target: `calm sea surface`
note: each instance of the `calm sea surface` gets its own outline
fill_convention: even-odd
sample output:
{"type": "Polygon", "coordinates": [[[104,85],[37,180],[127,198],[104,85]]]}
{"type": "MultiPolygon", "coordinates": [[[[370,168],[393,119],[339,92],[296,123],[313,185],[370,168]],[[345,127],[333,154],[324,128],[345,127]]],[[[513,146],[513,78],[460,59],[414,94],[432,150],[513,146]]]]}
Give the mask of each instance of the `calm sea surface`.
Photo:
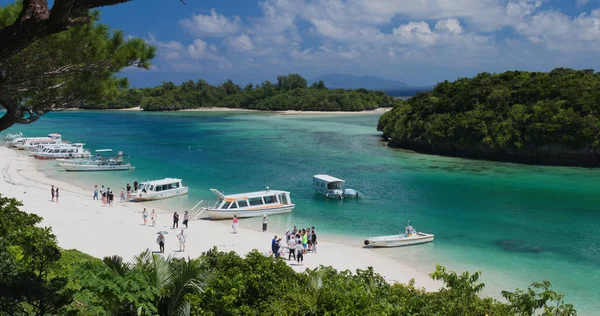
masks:
{"type": "MultiPolygon", "coordinates": [[[[91,188],[94,183],[108,185],[117,193],[126,183],[166,177],[181,177],[190,188],[189,196],[163,201],[161,205],[172,210],[186,210],[200,200],[216,200],[208,188],[216,188],[227,194],[260,190],[266,187],[291,191],[297,207],[292,214],[270,217],[270,224],[282,229],[293,226],[315,226],[327,238],[360,246],[364,238],[371,235],[394,234],[402,230],[409,218],[416,229],[437,234],[434,243],[406,248],[384,249],[378,251],[408,263],[425,272],[433,272],[436,262],[458,271],[482,271],[487,295],[498,297],[500,289],[524,288],[532,282],[549,279],[557,290],[567,293],[567,301],[574,303],[582,316],[600,311],[600,170],[576,168],[541,167],[467,160],[423,155],[387,148],[380,142],[375,128],[379,115],[287,116],[264,113],[209,113],[64,112],[48,114],[33,125],[13,127],[9,132],[23,131],[26,136],[36,136],[59,131],[66,140],[85,142],[90,149],[112,148],[130,154],[135,170],[121,173],[69,173],[57,171],[53,162],[38,162],[47,174],[91,188]],[[347,180],[347,187],[358,189],[365,195],[359,200],[334,201],[315,195],[311,187],[313,174],[329,174],[347,180]]],[[[242,220],[241,225],[259,228],[256,220],[242,220]]]]}

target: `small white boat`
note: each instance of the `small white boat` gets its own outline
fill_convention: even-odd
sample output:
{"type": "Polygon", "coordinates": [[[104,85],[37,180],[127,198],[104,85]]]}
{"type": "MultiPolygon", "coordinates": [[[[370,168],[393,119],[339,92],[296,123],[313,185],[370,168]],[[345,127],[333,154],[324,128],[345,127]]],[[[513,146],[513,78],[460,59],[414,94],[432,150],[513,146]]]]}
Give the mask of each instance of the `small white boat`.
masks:
{"type": "Polygon", "coordinates": [[[348,188],[346,189],[344,188],[345,182],[344,180],[327,175],[315,175],[313,179],[313,187],[317,193],[321,194],[328,198],[342,199],[345,198],[357,198],[361,195],[359,191],[352,189],[348,188]]]}
{"type": "Polygon", "coordinates": [[[20,138],[13,139],[10,144],[10,146],[15,147],[20,150],[24,150],[36,147],[40,145],[62,144],[62,136],[57,133],[52,133],[45,137],[20,138]]]}
{"type": "Polygon", "coordinates": [[[73,164],[69,163],[60,163],[59,166],[66,171],[120,171],[130,170],[135,169],[130,164],[122,161],[118,161],[113,159],[106,159],[108,160],[103,160],[98,163],[93,162],[93,163],[84,164],[78,163],[73,164]]]}
{"type": "Polygon", "coordinates": [[[138,190],[133,193],[130,200],[137,202],[156,200],[174,197],[187,194],[189,188],[182,185],[182,179],[166,178],[165,179],[142,182],[138,185],[138,190]]]}
{"type": "Polygon", "coordinates": [[[290,196],[290,192],[277,190],[270,190],[267,186],[267,190],[263,191],[225,195],[215,189],[209,189],[218,196],[217,202],[211,207],[206,207],[200,208],[199,214],[194,214],[196,218],[201,214],[213,219],[232,219],[235,214],[238,218],[259,217],[265,215],[271,215],[291,212],[295,206],[291,201],[290,196]]]}
{"type": "Polygon", "coordinates": [[[434,241],[434,235],[426,233],[418,232],[411,226],[409,221],[408,225],[405,229],[405,233],[398,235],[381,236],[375,237],[371,237],[365,240],[364,243],[365,246],[374,247],[396,247],[405,246],[430,242],[434,241]]]}
{"type": "Polygon", "coordinates": [[[55,159],[60,158],[64,159],[79,158],[88,158],[91,156],[90,152],[84,149],[83,146],[86,144],[82,143],[76,143],[72,144],[62,144],[58,146],[49,146],[45,147],[40,151],[33,156],[38,159],[55,159]]]}

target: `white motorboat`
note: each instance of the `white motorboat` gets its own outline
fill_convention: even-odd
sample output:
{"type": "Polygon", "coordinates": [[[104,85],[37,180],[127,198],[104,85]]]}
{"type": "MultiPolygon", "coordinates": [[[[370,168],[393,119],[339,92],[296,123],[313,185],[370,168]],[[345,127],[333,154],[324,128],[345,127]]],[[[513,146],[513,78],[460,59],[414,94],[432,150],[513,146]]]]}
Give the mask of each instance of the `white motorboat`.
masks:
{"type": "Polygon", "coordinates": [[[107,160],[102,160],[98,163],[94,162],[86,164],[76,163],[72,164],[67,162],[58,164],[60,167],[66,171],[121,171],[130,170],[135,169],[130,164],[122,161],[118,161],[113,159],[105,159],[107,160]]]}
{"type": "Polygon", "coordinates": [[[327,175],[315,175],[313,179],[313,187],[317,193],[321,194],[328,198],[342,199],[345,198],[357,198],[361,195],[359,191],[352,189],[348,188],[344,189],[345,182],[344,180],[327,175]]]}
{"type": "Polygon", "coordinates": [[[156,200],[174,197],[187,194],[189,188],[182,185],[182,179],[166,178],[165,179],[149,181],[140,183],[137,190],[131,196],[131,200],[136,202],[156,200]]]}
{"type": "Polygon", "coordinates": [[[60,146],[51,146],[45,147],[40,151],[34,155],[35,158],[40,159],[55,159],[60,158],[64,159],[77,158],[88,158],[91,156],[90,152],[84,149],[83,146],[86,144],[82,143],[76,143],[72,144],[63,144],[60,146]]]}
{"type": "Polygon", "coordinates": [[[201,215],[214,219],[231,219],[235,215],[239,218],[257,217],[265,215],[271,215],[291,212],[295,206],[291,201],[290,196],[290,192],[275,190],[270,190],[267,186],[267,190],[263,191],[225,195],[215,189],[209,189],[218,196],[217,202],[211,207],[203,207],[192,217],[198,217],[201,215]]]}
{"type": "Polygon", "coordinates": [[[10,146],[15,147],[20,150],[24,150],[36,147],[39,145],[61,144],[62,142],[62,136],[57,133],[52,133],[45,137],[21,138],[17,138],[10,142],[10,146]]]}
{"type": "Polygon", "coordinates": [[[426,233],[418,232],[411,226],[409,221],[408,225],[405,229],[405,234],[384,236],[370,237],[364,241],[364,246],[375,247],[396,247],[405,246],[430,242],[434,241],[434,235],[426,233]]]}
{"type": "Polygon", "coordinates": [[[85,159],[81,158],[69,159],[57,158],[56,161],[60,163],[78,164],[91,165],[97,165],[102,164],[104,160],[112,159],[116,161],[123,161],[124,154],[120,150],[117,155],[112,156],[103,156],[102,153],[110,152],[114,151],[111,149],[99,149],[95,151],[95,156],[90,159],[85,159]]]}

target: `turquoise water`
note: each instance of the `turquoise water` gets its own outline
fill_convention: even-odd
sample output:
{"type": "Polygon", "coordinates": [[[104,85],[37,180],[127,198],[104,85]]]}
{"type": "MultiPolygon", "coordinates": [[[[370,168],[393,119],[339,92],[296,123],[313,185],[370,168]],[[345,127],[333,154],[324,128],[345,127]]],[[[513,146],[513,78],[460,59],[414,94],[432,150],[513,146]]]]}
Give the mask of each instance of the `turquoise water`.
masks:
{"type": "MultiPolygon", "coordinates": [[[[287,116],[264,113],[212,113],[64,112],[48,114],[33,125],[13,127],[9,132],[23,131],[26,136],[60,132],[69,141],[84,141],[90,149],[111,148],[130,154],[135,171],[119,173],[69,173],[57,171],[51,162],[39,162],[44,170],[52,176],[71,181],[90,188],[93,183],[109,185],[116,192],[127,183],[166,177],[181,177],[190,188],[190,196],[162,201],[163,205],[171,209],[186,209],[198,201],[215,199],[209,188],[216,188],[226,193],[254,191],[269,186],[274,189],[290,190],[297,207],[292,214],[270,217],[270,224],[277,227],[314,226],[326,237],[359,246],[366,236],[398,233],[409,218],[417,230],[436,233],[435,243],[413,247],[378,250],[386,255],[402,260],[425,272],[432,272],[438,263],[457,270],[482,271],[487,295],[498,296],[500,289],[524,288],[533,281],[549,279],[557,290],[567,293],[567,301],[574,303],[583,316],[600,310],[600,215],[599,208],[600,170],[576,168],[541,167],[477,161],[422,155],[384,147],[375,129],[379,115],[287,116]],[[312,192],[312,175],[324,173],[346,179],[348,187],[360,190],[364,195],[360,200],[328,200],[312,192]]],[[[255,220],[243,220],[241,225],[259,227],[255,220]]]]}

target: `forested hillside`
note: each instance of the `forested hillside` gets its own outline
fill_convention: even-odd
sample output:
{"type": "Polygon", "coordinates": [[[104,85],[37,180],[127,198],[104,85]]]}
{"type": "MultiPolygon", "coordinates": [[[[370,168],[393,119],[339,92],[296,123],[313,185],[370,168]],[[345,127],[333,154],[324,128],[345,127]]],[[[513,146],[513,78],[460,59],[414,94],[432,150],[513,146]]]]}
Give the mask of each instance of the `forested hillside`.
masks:
{"type": "Polygon", "coordinates": [[[473,78],[463,78],[453,82],[444,81],[435,86],[433,91],[420,93],[397,106],[381,117],[378,127],[391,146],[410,149],[425,153],[534,164],[586,166],[598,166],[600,145],[600,74],[590,70],[577,70],[558,68],[548,73],[513,71],[496,74],[482,73],[473,78]]]}
{"type": "Polygon", "coordinates": [[[128,108],[140,106],[146,111],[164,111],[190,109],[205,107],[221,107],[264,110],[274,110],[355,111],[370,110],[382,107],[391,107],[400,102],[380,91],[369,91],[364,89],[352,90],[337,89],[333,90],[327,89],[322,81],[315,83],[308,88],[306,79],[297,74],[291,74],[286,76],[279,76],[276,83],[266,81],[258,85],[248,84],[243,88],[229,80],[217,86],[211,85],[202,79],[196,82],[191,80],[178,85],[167,81],[163,85],[152,88],[112,90],[102,101],[84,104],[78,107],[86,109],[113,109],[128,108]]]}

